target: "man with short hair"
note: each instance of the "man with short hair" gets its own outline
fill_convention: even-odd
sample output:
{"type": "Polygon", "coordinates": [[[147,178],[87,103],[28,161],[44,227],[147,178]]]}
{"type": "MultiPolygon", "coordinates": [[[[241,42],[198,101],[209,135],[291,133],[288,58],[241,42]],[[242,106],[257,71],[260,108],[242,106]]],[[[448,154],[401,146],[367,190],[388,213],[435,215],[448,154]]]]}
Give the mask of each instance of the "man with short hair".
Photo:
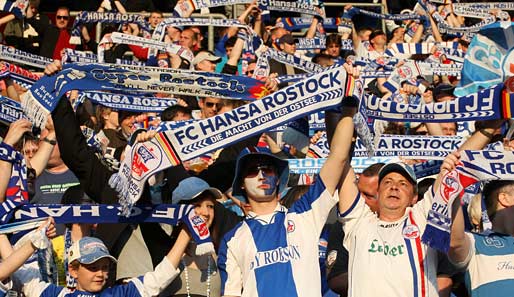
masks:
{"type": "Polygon", "coordinates": [[[209,51],[203,50],[196,54],[195,58],[193,59],[192,63],[196,70],[200,71],[209,72],[215,72],[216,67],[217,63],[221,61],[221,58],[217,56],[213,53],[209,51]]]}
{"type": "Polygon", "coordinates": [[[185,29],[181,32],[179,44],[182,46],[194,51],[196,46],[198,42],[196,34],[192,29],[188,28],[186,29],[185,29]]]}
{"type": "Polygon", "coordinates": [[[162,12],[158,11],[154,11],[150,13],[150,15],[148,21],[151,27],[151,31],[155,30],[158,25],[162,20],[163,19],[163,15],[162,12]]]}
{"type": "MultiPolygon", "coordinates": [[[[436,280],[437,256],[436,251],[420,242],[421,236],[427,223],[427,215],[431,205],[431,198],[426,198],[417,204],[417,180],[413,170],[409,165],[400,162],[385,165],[379,172],[377,198],[378,213],[374,213],[367,207],[355,182],[355,174],[348,162],[344,169],[347,173],[343,178],[340,201],[340,218],[343,224],[345,235],[343,244],[349,250],[349,287],[348,296],[358,297],[377,296],[424,296],[438,296],[436,280]],[[368,279],[373,279],[373,286],[369,285],[368,279]]],[[[350,156],[346,154],[345,158],[349,160],[350,156]]],[[[346,141],[351,142],[351,138],[346,141]]]]}
{"type": "Polygon", "coordinates": [[[198,103],[200,108],[201,114],[201,118],[199,119],[204,119],[212,117],[216,115],[221,107],[221,100],[223,99],[211,97],[206,97],[204,98],[200,98],[200,99],[198,103]]]}
{"type": "Polygon", "coordinates": [[[68,27],[70,19],[70,13],[68,7],[59,7],[56,12],[55,19],[55,25],[51,24],[46,24],[38,21],[31,13],[27,13],[27,22],[33,26],[41,38],[42,42],[40,46],[40,55],[49,58],[60,60],[63,49],[68,48],[74,49],[76,45],[71,45],[69,42],[71,35],[71,31],[68,27]]]}
{"type": "MultiPolygon", "coordinates": [[[[344,108],[344,117],[338,124],[331,147],[331,151],[320,172],[318,179],[308,192],[287,209],[278,202],[280,194],[287,184],[289,170],[287,161],[276,158],[269,151],[255,147],[246,148],[239,156],[232,188],[233,194],[249,202],[251,210],[244,220],[225,235],[220,245],[218,261],[222,282],[222,296],[229,296],[321,296],[321,283],[318,259],[318,249],[319,237],[330,210],[339,200],[337,187],[342,175],[344,166],[344,156],[350,151],[350,144],[346,142],[346,138],[351,138],[353,130],[352,118],[355,108],[344,108]]],[[[353,72],[352,68],[346,70],[353,72]]]]}

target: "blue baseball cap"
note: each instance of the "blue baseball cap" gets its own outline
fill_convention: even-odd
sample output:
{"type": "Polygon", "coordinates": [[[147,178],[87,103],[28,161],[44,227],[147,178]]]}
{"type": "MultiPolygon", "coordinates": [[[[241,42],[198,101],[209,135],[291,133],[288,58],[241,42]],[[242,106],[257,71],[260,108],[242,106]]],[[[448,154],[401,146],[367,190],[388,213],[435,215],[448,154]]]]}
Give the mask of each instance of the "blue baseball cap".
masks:
{"type": "Polygon", "coordinates": [[[82,264],[90,264],[95,262],[103,258],[108,258],[115,263],[117,262],[116,258],[110,255],[109,251],[105,245],[100,239],[92,237],[83,237],[72,245],[69,252],[69,264],[76,260],[82,264]]]}
{"type": "Polygon", "coordinates": [[[232,185],[232,195],[244,198],[243,201],[247,202],[247,198],[244,192],[241,187],[243,183],[244,176],[242,176],[243,170],[245,168],[248,161],[254,158],[265,158],[269,160],[272,164],[276,166],[279,179],[279,184],[277,193],[281,193],[287,186],[289,175],[289,163],[286,161],[274,156],[268,148],[258,147],[247,147],[239,154],[236,165],[235,176],[232,185]]]}
{"type": "Polygon", "coordinates": [[[383,178],[388,174],[392,172],[395,172],[400,174],[408,179],[412,184],[416,186],[417,184],[417,179],[414,171],[412,167],[402,162],[394,162],[386,165],[382,167],[378,174],[379,178],[379,184],[383,178]]]}
{"type": "Polygon", "coordinates": [[[172,193],[172,204],[176,204],[182,201],[186,201],[195,199],[203,193],[207,191],[211,193],[215,199],[220,199],[222,195],[220,190],[209,186],[209,184],[203,180],[197,177],[189,177],[182,180],[175,189],[172,193]]]}

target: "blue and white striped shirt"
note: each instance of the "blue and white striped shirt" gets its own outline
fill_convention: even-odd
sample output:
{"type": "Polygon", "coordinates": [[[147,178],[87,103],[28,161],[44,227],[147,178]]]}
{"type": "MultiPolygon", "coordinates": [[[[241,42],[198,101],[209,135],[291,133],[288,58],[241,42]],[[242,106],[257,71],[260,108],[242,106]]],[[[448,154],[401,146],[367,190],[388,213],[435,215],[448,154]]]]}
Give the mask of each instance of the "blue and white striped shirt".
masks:
{"type": "Polygon", "coordinates": [[[318,260],[319,256],[318,249],[319,238],[330,210],[339,200],[337,191],[332,195],[326,190],[322,180],[318,179],[315,184],[310,187],[309,191],[293,204],[289,210],[279,204],[273,213],[268,215],[261,215],[249,214],[246,219],[225,235],[220,246],[218,264],[222,281],[222,295],[245,296],[285,296],[292,297],[299,296],[312,297],[321,295],[321,283],[318,260]]]}

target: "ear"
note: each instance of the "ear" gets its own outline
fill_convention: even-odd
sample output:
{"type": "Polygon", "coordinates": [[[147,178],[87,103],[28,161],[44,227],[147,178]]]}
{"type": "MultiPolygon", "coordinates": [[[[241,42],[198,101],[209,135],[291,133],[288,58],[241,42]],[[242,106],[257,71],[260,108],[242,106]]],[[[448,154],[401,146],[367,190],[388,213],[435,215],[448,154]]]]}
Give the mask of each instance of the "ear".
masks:
{"type": "Polygon", "coordinates": [[[498,195],[498,203],[504,207],[504,208],[508,208],[509,207],[514,206],[514,196],[512,195],[507,194],[509,193],[500,192],[498,195]]]}
{"type": "Polygon", "coordinates": [[[75,269],[70,263],[68,266],[68,270],[71,276],[76,279],[78,278],[78,269],[75,269]]]}
{"type": "Polygon", "coordinates": [[[198,104],[200,108],[204,108],[204,99],[203,98],[199,100],[198,99],[198,104]]]}
{"type": "Polygon", "coordinates": [[[415,205],[417,203],[418,199],[418,195],[417,195],[413,196],[413,197],[411,201],[411,206],[415,205]]]}
{"type": "Polygon", "coordinates": [[[285,48],[286,47],[282,44],[279,44],[279,48],[283,51],[285,48]]]}

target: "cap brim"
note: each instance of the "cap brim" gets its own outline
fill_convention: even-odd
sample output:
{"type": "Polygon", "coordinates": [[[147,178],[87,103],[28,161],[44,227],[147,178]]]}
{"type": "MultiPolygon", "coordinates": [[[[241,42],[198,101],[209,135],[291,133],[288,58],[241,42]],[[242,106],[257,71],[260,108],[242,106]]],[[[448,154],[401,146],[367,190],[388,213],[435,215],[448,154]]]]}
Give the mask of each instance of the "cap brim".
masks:
{"type": "Polygon", "coordinates": [[[109,259],[115,263],[117,263],[117,259],[110,255],[103,255],[99,257],[87,257],[87,256],[82,259],[77,259],[79,263],[89,265],[87,264],[91,264],[99,260],[104,258],[108,258],[109,259]]]}
{"type": "Polygon", "coordinates": [[[414,177],[410,175],[410,174],[404,167],[397,163],[392,163],[388,164],[383,167],[382,168],[379,173],[379,182],[388,174],[392,172],[395,172],[400,174],[409,180],[413,185],[417,185],[417,180],[414,175],[414,177]]]}

